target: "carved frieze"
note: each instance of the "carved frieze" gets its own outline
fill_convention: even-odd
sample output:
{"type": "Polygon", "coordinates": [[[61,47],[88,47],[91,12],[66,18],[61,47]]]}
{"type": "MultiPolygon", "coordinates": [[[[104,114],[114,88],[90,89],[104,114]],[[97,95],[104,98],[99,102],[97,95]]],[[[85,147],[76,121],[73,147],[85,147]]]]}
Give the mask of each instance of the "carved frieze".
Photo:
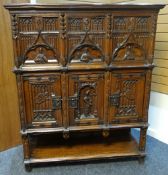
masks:
{"type": "Polygon", "coordinates": [[[35,27],[34,22],[35,19],[31,16],[27,16],[25,17],[20,17],[18,18],[19,28],[19,32],[31,32],[35,31],[35,27]]]}
{"type": "Polygon", "coordinates": [[[149,32],[151,31],[150,20],[150,16],[138,16],[134,17],[130,16],[114,16],[112,23],[113,21],[113,32],[128,32],[132,31],[137,32],[149,32]]]}
{"type": "Polygon", "coordinates": [[[43,17],[43,30],[46,31],[53,31],[53,32],[58,30],[59,28],[59,22],[58,17],[43,17]]]}
{"type": "Polygon", "coordinates": [[[76,31],[81,32],[85,31],[100,32],[105,31],[105,16],[101,16],[97,15],[99,16],[87,16],[75,17],[77,16],[73,17],[69,17],[68,20],[68,31],[76,31]]]}

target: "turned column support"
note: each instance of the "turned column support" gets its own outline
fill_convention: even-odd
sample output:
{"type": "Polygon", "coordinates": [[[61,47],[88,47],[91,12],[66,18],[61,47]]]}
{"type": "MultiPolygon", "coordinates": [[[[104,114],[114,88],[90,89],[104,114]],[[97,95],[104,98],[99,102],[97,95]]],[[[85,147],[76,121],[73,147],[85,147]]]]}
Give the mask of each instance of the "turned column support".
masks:
{"type": "Polygon", "coordinates": [[[140,134],[139,147],[139,151],[144,152],[145,151],[146,143],[146,138],[147,128],[149,127],[143,127],[141,128],[140,129],[140,134]]]}
{"type": "Polygon", "coordinates": [[[23,149],[24,147],[23,151],[24,149],[24,159],[29,159],[30,157],[30,152],[29,139],[27,134],[23,134],[22,137],[23,149]]]}

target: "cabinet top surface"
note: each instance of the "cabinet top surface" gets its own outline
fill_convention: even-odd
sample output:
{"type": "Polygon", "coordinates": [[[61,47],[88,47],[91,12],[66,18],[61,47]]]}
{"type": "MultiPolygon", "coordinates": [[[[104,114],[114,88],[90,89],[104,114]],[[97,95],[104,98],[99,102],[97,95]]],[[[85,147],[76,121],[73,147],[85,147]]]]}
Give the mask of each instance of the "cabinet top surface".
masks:
{"type": "Polygon", "coordinates": [[[162,3],[156,3],[155,1],[152,3],[135,3],[121,2],[117,2],[113,0],[58,0],[53,3],[46,3],[48,2],[44,0],[43,3],[38,3],[42,1],[37,1],[37,3],[13,3],[7,4],[4,7],[10,10],[24,10],[28,9],[33,10],[54,9],[70,9],[68,10],[75,9],[117,9],[160,9],[164,7],[166,5],[162,3]]]}

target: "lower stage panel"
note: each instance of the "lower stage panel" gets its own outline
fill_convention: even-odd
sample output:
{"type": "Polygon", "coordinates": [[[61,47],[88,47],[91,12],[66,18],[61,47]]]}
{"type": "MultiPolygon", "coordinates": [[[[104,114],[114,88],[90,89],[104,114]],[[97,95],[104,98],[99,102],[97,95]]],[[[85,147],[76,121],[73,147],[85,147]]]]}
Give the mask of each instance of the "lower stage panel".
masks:
{"type": "Polygon", "coordinates": [[[138,150],[138,144],[133,136],[128,132],[123,130],[121,131],[111,132],[109,136],[105,138],[99,133],[85,133],[71,134],[68,140],[63,139],[61,134],[54,134],[36,135],[32,136],[30,140],[32,140],[31,147],[31,152],[30,159],[25,160],[24,163],[26,164],[55,162],[67,162],[84,160],[101,159],[106,159],[126,157],[141,157],[146,155],[138,150]]]}

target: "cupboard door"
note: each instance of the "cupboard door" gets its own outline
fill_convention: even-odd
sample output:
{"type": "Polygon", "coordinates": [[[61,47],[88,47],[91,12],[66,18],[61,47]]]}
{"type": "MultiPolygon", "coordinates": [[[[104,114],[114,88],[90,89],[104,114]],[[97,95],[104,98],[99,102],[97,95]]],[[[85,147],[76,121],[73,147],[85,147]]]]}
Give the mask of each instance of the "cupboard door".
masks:
{"type": "Polygon", "coordinates": [[[24,93],[26,110],[26,120],[27,126],[28,128],[37,127],[48,127],[61,126],[62,124],[62,115],[61,108],[62,104],[61,89],[61,78],[59,74],[38,74],[34,75],[24,75],[23,78],[24,93]]]}
{"type": "Polygon", "coordinates": [[[117,71],[111,73],[111,87],[109,99],[110,112],[109,115],[109,123],[125,123],[143,121],[143,103],[145,87],[145,73],[141,72],[121,72],[117,71]]]}
{"type": "Polygon", "coordinates": [[[87,72],[89,73],[80,73],[76,74],[71,73],[69,76],[69,110],[69,116],[70,124],[71,126],[76,125],[80,125],[99,124],[103,123],[103,116],[104,90],[104,74],[102,73],[91,73],[87,72]]]}

